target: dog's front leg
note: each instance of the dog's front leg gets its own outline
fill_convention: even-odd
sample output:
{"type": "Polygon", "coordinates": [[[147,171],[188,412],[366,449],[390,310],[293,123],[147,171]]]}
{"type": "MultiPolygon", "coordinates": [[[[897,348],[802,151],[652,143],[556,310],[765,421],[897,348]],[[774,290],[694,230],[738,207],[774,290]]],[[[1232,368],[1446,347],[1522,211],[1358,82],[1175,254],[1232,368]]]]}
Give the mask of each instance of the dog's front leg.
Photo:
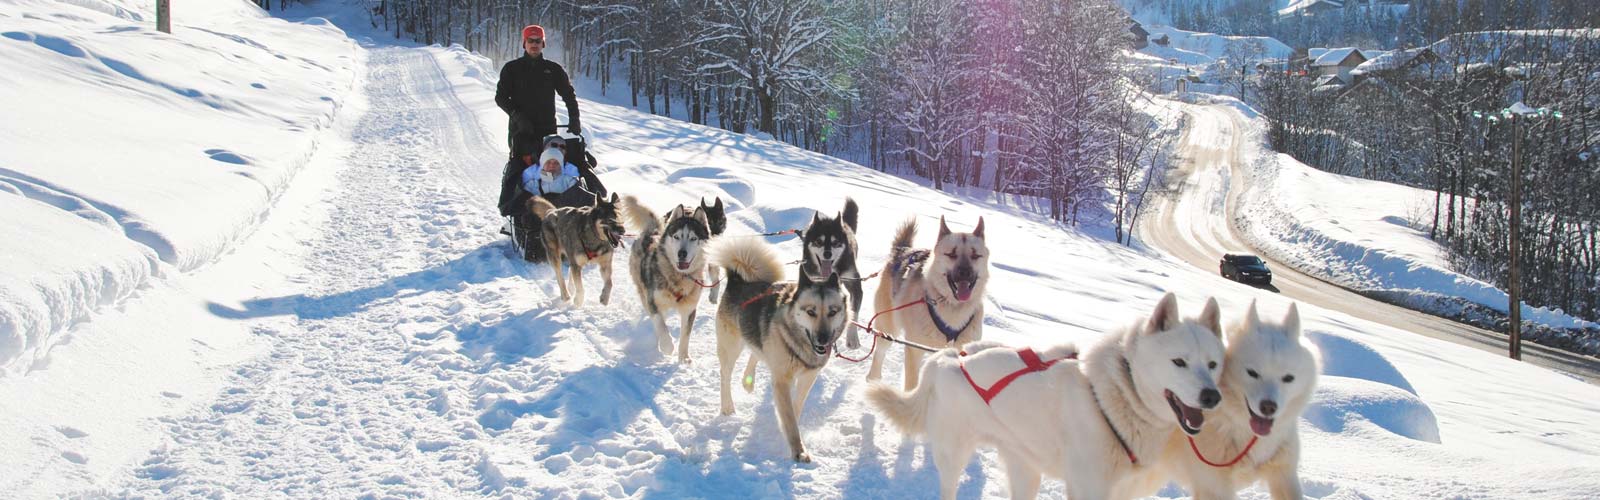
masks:
{"type": "Polygon", "coordinates": [[[1266,474],[1266,480],[1273,500],[1298,500],[1304,498],[1297,472],[1293,466],[1285,464],[1278,466],[1285,470],[1276,471],[1266,474]]]}
{"type": "Polygon", "coordinates": [[[863,298],[861,281],[858,277],[847,281],[847,288],[850,294],[852,313],[850,320],[847,324],[846,346],[850,349],[858,349],[862,347],[856,322],[860,320],[859,315],[863,298]]]}
{"type": "Polygon", "coordinates": [[[661,310],[651,315],[658,339],[658,349],[664,356],[671,355],[673,351],[672,342],[665,318],[666,310],[661,310]]]}
{"type": "Polygon", "coordinates": [[[809,454],[805,450],[799,434],[795,403],[793,394],[795,381],[793,375],[785,370],[774,369],[773,383],[774,401],[780,422],[780,426],[786,437],[794,459],[798,462],[807,463],[811,461],[809,454]]]}
{"type": "Polygon", "coordinates": [[[904,390],[908,392],[913,391],[917,386],[919,382],[919,378],[924,351],[907,346],[905,349],[905,359],[904,374],[905,372],[904,390]]]}
{"type": "Polygon", "coordinates": [[[691,334],[697,311],[692,302],[686,310],[680,310],[681,325],[678,343],[678,357],[681,364],[690,364],[690,359],[688,355],[690,334],[691,334]]]}
{"type": "Polygon", "coordinates": [[[798,376],[796,385],[797,391],[794,401],[795,405],[795,413],[797,420],[803,413],[803,409],[808,398],[809,393],[820,374],[820,369],[804,369],[798,376]]]}
{"type": "Polygon", "coordinates": [[[709,290],[709,301],[713,304],[717,304],[719,300],[719,293],[722,286],[719,276],[721,276],[721,269],[713,265],[707,265],[708,277],[713,283],[709,290]]]}
{"type": "Polygon", "coordinates": [[[612,256],[608,255],[599,262],[602,277],[604,282],[602,292],[599,300],[602,305],[609,305],[610,296],[613,288],[612,273],[612,256]]]}
{"type": "Polygon", "coordinates": [[[585,296],[582,279],[582,271],[583,265],[577,263],[577,258],[572,258],[568,265],[572,287],[574,294],[574,304],[581,307],[584,302],[585,296]]]}

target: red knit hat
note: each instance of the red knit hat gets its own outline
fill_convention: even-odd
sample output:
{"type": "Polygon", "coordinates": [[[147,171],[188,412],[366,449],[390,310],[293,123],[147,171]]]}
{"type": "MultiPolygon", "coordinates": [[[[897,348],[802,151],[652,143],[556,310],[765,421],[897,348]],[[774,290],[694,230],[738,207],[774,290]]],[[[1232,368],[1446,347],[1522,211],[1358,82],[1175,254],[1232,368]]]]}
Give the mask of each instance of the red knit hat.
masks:
{"type": "Polygon", "coordinates": [[[538,38],[543,39],[545,36],[545,31],[543,27],[539,25],[528,25],[522,29],[522,38],[524,41],[530,38],[538,38]]]}

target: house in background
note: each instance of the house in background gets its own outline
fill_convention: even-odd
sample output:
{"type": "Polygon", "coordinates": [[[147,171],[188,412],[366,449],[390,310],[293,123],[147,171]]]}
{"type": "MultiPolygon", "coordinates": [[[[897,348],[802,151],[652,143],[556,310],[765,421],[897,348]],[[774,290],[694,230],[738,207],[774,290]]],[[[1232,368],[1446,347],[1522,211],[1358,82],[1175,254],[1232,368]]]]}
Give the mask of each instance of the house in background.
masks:
{"type": "Polygon", "coordinates": [[[1148,46],[1149,38],[1150,33],[1142,27],[1142,24],[1136,21],[1132,21],[1129,30],[1133,37],[1133,49],[1142,49],[1148,46]]]}
{"type": "Polygon", "coordinates": [[[1353,82],[1351,71],[1368,60],[1359,49],[1351,47],[1343,48],[1310,48],[1307,53],[1310,73],[1315,77],[1337,76],[1339,81],[1346,83],[1353,82]]]}

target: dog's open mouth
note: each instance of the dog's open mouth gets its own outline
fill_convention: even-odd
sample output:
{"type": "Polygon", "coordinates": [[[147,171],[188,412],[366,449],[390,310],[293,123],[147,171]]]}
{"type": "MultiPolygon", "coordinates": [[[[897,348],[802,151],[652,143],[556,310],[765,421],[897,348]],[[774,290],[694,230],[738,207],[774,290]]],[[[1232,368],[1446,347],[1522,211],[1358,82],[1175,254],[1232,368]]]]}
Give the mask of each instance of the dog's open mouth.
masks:
{"type": "Polygon", "coordinates": [[[1201,409],[1189,406],[1185,404],[1169,389],[1164,392],[1165,397],[1178,419],[1181,428],[1189,435],[1197,435],[1200,431],[1205,418],[1201,409]]]}
{"type": "Polygon", "coordinates": [[[681,271],[685,271],[689,269],[691,264],[689,261],[677,261],[677,269],[681,271]]]}
{"type": "Polygon", "coordinates": [[[976,284],[976,279],[958,279],[947,274],[947,281],[951,291],[956,300],[964,302],[971,298],[976,284]]]}
{"type": "Polygon", "coordinates": [[[1247,409],[1250,415],[1250,428],[1257,436],[1265,436],[1270,433],[1275,419],[1266,417],[1258,416],[1247,404],[1247,409]]]}
{"type": "Polygon", "coordinates": [[[822,280],[826,280],[830,278],[834,272],[834,261],[830,259],[817,258],[816,263],[818,278],[822,280]]]}

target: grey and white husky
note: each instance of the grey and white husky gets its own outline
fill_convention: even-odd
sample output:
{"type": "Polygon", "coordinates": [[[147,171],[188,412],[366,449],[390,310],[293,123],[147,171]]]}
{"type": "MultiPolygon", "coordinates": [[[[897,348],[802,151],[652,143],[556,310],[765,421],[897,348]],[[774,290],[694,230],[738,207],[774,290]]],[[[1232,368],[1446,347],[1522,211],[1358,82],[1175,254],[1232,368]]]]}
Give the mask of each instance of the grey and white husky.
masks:
{"type": "MultiPolygon", "coordinates": [[[[783,264],[774,247],[755,238],[737,238],[713,243],[711,251],[713,263],[726,269],[726,292],[718,308],[715,321],[720,369],[721,413],[728,416],[734,411],[731,389],[731,377],[740,354],[748,347],[754,359],[758,359],[772,371],[773,398],[781,426],[795,461],[809,462],[810,458],[801,441],[797,422],[813,384],[833,353],[833,345],[852,317],[837,272],[825,281],[813,281],[802,274],[797,282],[779,282],[784,276],[783,264]]],[[[747,376],[742,385],[748,391],[753,390],[753,379],[747,376]]]]}
{"type": "Polygon", "coordinates": [[[582,269],[592,263],[599,265],[604,284],[600,297],[601,304],[609,304],[612,287],[612,269],[613,251],[624,231],[617,212],[618,195],[614,194],[609,200],[601,199],[591,206],[557,208],[542,197],[531,197],[528,202],[529,210],[543,220],[541,230],[547,258],[554,271],[554,277],[560,289],[562,300],[572,300],[575,305],[584,305],[584,291],[581,274],[582,269]],[[571,278],[572,294],[569,295],[568,286],[562,276],[561,264],[567,262],[571,278]]]}
{"type": "MultiPolygon", "coordinates": [[[[855,263],[858,252],[856,233],[859,209],[853,199],[846,198],[843,210],[832,217],[824,217],[820,211],[814,215],[813,220],[801,234],[803,256],[800,271],[807,279],[814,281],[825,281],[837,275],[842,285],[849,291],[852,316],[859,316],[863,296],[860,274],[855,263]]],[[[849,349],[860,348],[858,329],[853,322],[847,325],[846,344],[849,349]]]]}
{"type": "Polygon", "coordinates": [[[709,283],[703,249],[711,235],[706,214],[698,208],[691,210],[680,204],[661,219],[632,196],[623,196],[620,205],[625,221],[639,233],[630,255],[629,269],[644,307],[654,324],[659,349],[665,356],[673,352],[672,340],[666,324],[666,312],[676,310],[681,320],[677,359],[682,363],[689,363],[688,346],[703,283],[709,283]]]}

